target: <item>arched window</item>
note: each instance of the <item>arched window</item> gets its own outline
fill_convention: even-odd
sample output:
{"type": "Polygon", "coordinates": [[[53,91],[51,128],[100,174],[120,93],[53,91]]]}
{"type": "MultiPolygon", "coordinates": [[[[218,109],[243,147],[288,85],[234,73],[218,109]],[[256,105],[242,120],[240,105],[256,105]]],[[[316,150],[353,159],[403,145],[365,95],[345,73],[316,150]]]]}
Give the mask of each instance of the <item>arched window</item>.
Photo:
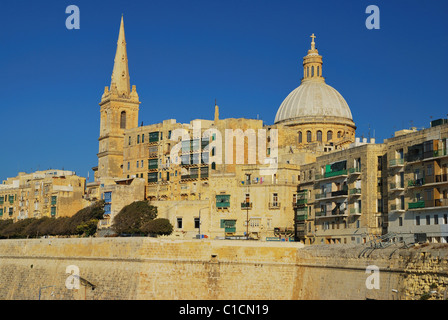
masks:
{"type": "Polygon", "coordinates": [[[341,131],[338,131],[337,136],[337,138],[341,138],[341,131]]]}
{"type": "Polygon", "coordinates": [[[299,131],[298,136],[298,142],[301,143],[302,143],[302,133],[303,132],[299,131]]]}
{"type": "Polygon", "coordinates": [[[314,77],[314,66],[312,66],[311,69],[311,76],[314,77]]]}
{"type": "Polygon", "coordinates": [[[317,76],[320,76],[320,66],[317,66],[317,76]]]}
{"type": "Polygon", "coordinates": [[[120,128],[122,129],[126,129],[126,112],[124,111],[122,111],[120,117],[120,128]]]}
{"type": "Polygon", "coordinates": [[[311,131],[307,131],[307,142],[311,142],[311,131]]]}
{"type": "Polygon", "coordinates": [[[327,141],[331,141],[333,139],[333,135],[332,137],[333,134],[332,131],[328,131],[327,134],[327,141]]]}
{"type": "Polygon", "coordinates": [[[322,131],[318,130],[317,133],[317,141],[322,142],[322,131]]]}
{"type": "Polygon", "coordinates": [[[216,163],[214,162],[212,162],[211,166],[212,170],[216,170],[216,163]]]}

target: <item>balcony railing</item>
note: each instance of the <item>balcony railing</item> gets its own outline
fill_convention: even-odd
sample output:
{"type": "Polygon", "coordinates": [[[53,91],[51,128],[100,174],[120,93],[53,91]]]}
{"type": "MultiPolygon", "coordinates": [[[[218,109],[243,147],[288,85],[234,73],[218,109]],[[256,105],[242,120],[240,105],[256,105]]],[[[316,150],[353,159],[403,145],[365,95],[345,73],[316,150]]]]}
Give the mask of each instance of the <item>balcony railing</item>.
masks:
{"type": "Polygon", "coordinates": [[[403,166],[404,164],[404,159],[402,158],[398,159],[393,159],[389,161],[389,165],[390,167],[403,166]]]}
{"type": "Polygon", "coordinates": [[[404,188],[404,184],[402,183],[390,183],[390,190],[403,190],[404,188]]]}
{"type": "Polygon", "coordinates": [[[354,196],[357,195],[361,195],[361,189],[359,188],[352,188],[354,189],[350,189],[350,195],[354,196]]]}
{"type": "Polygon", "coordinates": [[[355,167],[357,168],[350,168],[348,171],[350,175],[355,174],[360,174],[361,172],[361,168],[355,167]]]}
{"type": "Polygon", "coordinates": [[[427,184],[440,183],[448,182],[448,174],[439,174],[441,175],[437,175],[427,176],[424,178],[417,179],[408,181],[408,186],[411,187],[417,187],[427,185],[427,184]]]}
{"type": "Polygon", "coordinates": [[[345,190],[341,190],[329,192],[317,194],[316,193],[315,198],[316,200],[329,198],[336,197],[346,196],[348,195],[348,191],[346,188],[345,190]]]}
{"type": "Polygon", "coordinates": [[[327,215],[327,212],[325,211],[316,211],[315,216],[318,217],[323,217],[327,215]]]}
{"type": "Polygon", "coordinates": [[[398,204],[391,204],[390,209],[390,211],[405,211],[404,207],[398,204]]]}
{"type": "Polygon", "coordinates": [[[421,200],[413,202],[409,202],[408,205],[408,209],[412,210],[413,209],[435,208],[440,207],[447,207],[448,205],[448,199],[434,199],[432,200],[421,200]]]}
{"type": "Polygon", "coordinates": [[[281,204],[279,203],[281,202],[269,202],[269,208],[272,209],[279,209],[281,204]]]}
{"type": "Polygon", "coordinates": [[[347,170],[344,169],[344,170],[335,171],[331,172],[327,172],[323,174],[320,174],[315,176],[315,180],[319,180],[327,178],[342,176],[348,175],[347,174],[347,170]]]}

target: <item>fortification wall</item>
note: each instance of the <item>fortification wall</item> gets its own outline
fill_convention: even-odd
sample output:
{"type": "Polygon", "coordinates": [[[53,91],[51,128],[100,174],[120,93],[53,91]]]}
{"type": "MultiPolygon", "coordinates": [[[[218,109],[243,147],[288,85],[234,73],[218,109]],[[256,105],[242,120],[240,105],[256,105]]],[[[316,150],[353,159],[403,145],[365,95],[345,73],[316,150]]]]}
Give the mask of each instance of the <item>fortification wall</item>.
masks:
{"type": "Polygon", "coordinates": [[[228,300],[232,299],[271,300],[308,299],[395,299],[418,298],[431,290],[439,293],[430,295],[441,297],[448,284],[447,247],[431,246],[421,248],[401,249],[394,248],[375,251],[368,257],[359,256],[365,246],[329,245],[304,247],[300,243],[240,241],[186,240],[164,240],[148,238],[112,238],[58,239],[0,240],[0,299],[153,299],[169,300],[198,299],[228,300]],[[366,280],[369,275],[365,270],[370,264],[379,267],[379,289],[367,289],[366,280]],[[66,282],[70,275],[66,272],[68,266],[77,266],[81,282],[79,289],[67,289],[66,282]]]}

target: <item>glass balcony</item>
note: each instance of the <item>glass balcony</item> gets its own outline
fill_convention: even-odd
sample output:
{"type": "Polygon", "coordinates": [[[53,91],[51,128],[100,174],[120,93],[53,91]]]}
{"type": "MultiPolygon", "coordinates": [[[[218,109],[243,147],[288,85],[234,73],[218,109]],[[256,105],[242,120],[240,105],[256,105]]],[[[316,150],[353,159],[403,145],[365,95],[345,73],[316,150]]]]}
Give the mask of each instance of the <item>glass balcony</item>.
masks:
{"type": "Polygon", "coordinates": [[[304,221],[308,219],[308,215],[306,214],[297,214],[296,217],[296,221],[304,221]]]}
{"type": "Polygon", "coordinates": [[[361,195],[361,189],[359,188],[352,188],[354,189],[350,189],[350,195],[354,196],[357,195],[361,195]]]}
{"type": "Polygon", "coordinates": [[[351,208],[350,210],[350,214],[354,215],[358,215],[361,214],[361,209],[359,208],[351,208]]]}
{"type": "Polygon", "coordinates": [[[393,159],[389,161],[389,165],[390,167],[403,166],[404,164],[404,159],[400,158],[402,159],[393,159]]]}
{"type": "Polygon", "coordinates": [[[357,174],[361,174],[361,168],[350,168],[348,171],[348,172],[350,175],[357,174]]]}

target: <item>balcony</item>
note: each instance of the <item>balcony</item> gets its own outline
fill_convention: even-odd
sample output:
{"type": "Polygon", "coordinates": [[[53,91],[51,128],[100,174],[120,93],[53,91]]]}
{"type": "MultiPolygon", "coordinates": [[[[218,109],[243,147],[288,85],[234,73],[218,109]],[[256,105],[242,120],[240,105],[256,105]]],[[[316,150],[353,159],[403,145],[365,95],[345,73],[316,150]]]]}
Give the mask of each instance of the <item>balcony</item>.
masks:
{"type": "Polygon", "coordinates": [[[347,197],[348,195],[348,191],[346,188],[345,190],[341,190],[324,193],[318,194],[315,195],[315,199],[318,201],[325,200],[334,199],[342,197],[347,197]]]}
{"type": "Polygon", "coordinates": [[[350,210],[350,214],[353,215],[361,215],[361,213],[362,213],[360,208],[351,208],[350,210]]]}
{"type": "Polygon", "coordinates": [[[360,196],[361,194],[361,189],[359,188],[352,188],[354,189],[350,189],[350,196],[360,196]]]}
{"type": "Polygon", "coordinates": [[[448,199],[433,199],[431,200],[421,200],[413,202],[409,202],[408,205],[408,209],[411,210],[433,209],[443,208],[448,207],[448,199]]]}
{"type": "Polygon", "coordinates": [[[347,170],[344,169],[344,170],[335,171],[331,172],[327,172],[323,174],[320,174],[315,176],[315,180],[322,180],[332,178],[346,177],[347,175],[347,170]]]}
{"type": "Polygon", "coordinates": [[[252,202],[242,202],[241,205],[241,209],[245,210],[249,210],[252,209],[252,202]]]}
{"type": "Polygon", "coordinates": [[[390,191],[403,191],[404,189],[404,184],[402,183],[390,183],[390,191]]]}
{"type": "Polygon", "coordinates": [[[308,214],[299,214],[299,212],[296,216],[296,220],[297,222],[301,222],[307,220],[308,218],[308,214]]]}
{"type": "Polygon", "coordinates": [[[216,204],[216,208],[226,208],[230,207],[230,202],[224,201],[220,201],[218,202],[217,200],[216,204]]]}
{"type": "Polygon", "coordinates": [[[419,201],[413,202],[408,203],[408,209],[413,209],[424,208],[425,206],[425,201],[421,200],[423,201],[419,201]]]}
{"type": "Polygon", "coordinates": [[[389,161],[389,167],[400,167],[404,166],[404,159],[402,158],[398,159],[393,159],[389,161]]]}
{"type": "Polygon", "coordinates": [[[432,185],[444,184],[448,183],[448,174],[442,174],[438,175],[426,176],[427,177],[423,178],[408,181],[408,187],[414,188],[417,187],[432,185]]]}
{"type": "Polygon", "coordinates": [[[281,204],[279,203],[281,202],[269,202],[269,209],[280,209],[281,204]]]}
{"type": "Polygon", "coordinates": [[[361,168],[350,168],[348,171],[349,175],[360,175],[361,173],[361,168]]]}
{"type": "Polygon", "coordinates": [[[403,206],[396,204],[391,204],[390,208],[390,212],[393,213],[395,213],[404,212],[405,210],[404,206],[403,206]]]}

